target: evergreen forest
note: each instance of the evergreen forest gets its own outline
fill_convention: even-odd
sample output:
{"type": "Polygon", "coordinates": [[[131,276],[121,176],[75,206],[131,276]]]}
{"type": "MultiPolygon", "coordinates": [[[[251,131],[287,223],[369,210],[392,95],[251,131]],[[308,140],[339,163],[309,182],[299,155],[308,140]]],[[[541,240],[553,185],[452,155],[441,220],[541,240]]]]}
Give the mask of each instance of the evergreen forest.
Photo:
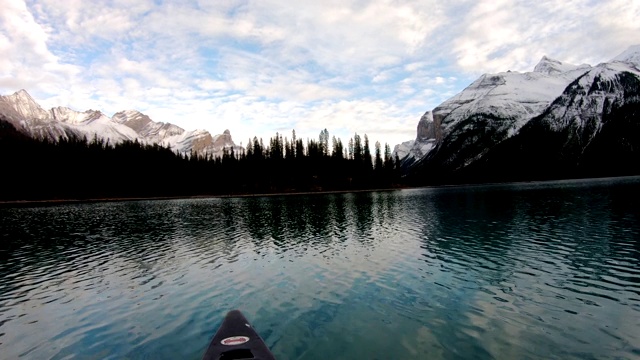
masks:
{"type": "Polygon", "coordinates": [[[61,137],[56,141],[28,137],[15,129],[11,123],[0,119],[0,163],[3,169],[3,183],[0,200],[47,200],[96,199],[239,195],[331,191],[390,188],[399,186],[399,160],[392,158],[390,147],[376,143],[372,154],[367,136],[354,135],[346,145],[334,136],[330,141],[327,129],[321,132],[318,139],[297,139],[293,130],[291,141],[278,133],[266,143],[255,137],[249,141],[245,149],[237,154],[230,148],[220,156],[196,154],[181,154],[163,146],[130,141],[113,144],[98,138],[61,137]]]}

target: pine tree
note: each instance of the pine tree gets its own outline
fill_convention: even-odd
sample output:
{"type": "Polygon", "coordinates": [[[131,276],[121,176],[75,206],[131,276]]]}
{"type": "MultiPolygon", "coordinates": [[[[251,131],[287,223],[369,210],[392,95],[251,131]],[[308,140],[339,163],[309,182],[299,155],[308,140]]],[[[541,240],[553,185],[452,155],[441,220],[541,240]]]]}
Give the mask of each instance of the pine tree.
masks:
{"type": "Polygon", "coordinates": [[[351,138],[349,139],[348,148],[348,159],[353,160],[354,158],[354,142],[353,138],[351,138]]]}
{"type": "Polygon", "coordinates": [[[326,128],[320,132],[319,139],[319,146],[320,154],[323,156],[328,156],[329,152],[329,145],[328,147],[329,141],[329,133],[327,129],[326,128]]]}
{"type": "Polygon", "coordinates": [[[336,159],[343,159],[343,155],[344,151],[342,143],[340,139],[336,139],[335,135],[334,137],[333,135],[332,142],[332,148],[333,146],[332,153],[332,157],[336,159]]]}
{"type": "Polygon", "coordinates": [[[288,159],[293,158],[292,150],[293,148],[286,137],[285,137],[284,141],[284,146],[285,152],[284,157],[288,159]]]}
{"type": "Polygon", "coordinates": [[[249,139],[248,143],[247,141],[246,152],[246,157],[251,158],[253,157],[253,143],[251,139],[249,139]]]}
{"type": "Polygon", "coordinates": [[[368,136],[365,133],[364,138],[363,161],[366,171],[368,171],[372,169],[372,157],[370,151],[368,136]]]}
{"type": "Polygon", "coordinates": [[[296,151],[297,141],[295,129],[292,130],[291,150],[292,157],[295,157],[296,155],[296,151]]]}
{"type": "Polygon", "coordinates": [[[259,160],[263,158],[263,148],[261,143],[262,141],[259,142],[257,137],[254,136],[253,141],[253,151],[252,151],[254,159],[255,159],[259,160]]]}
{"type": "Polygon", "coordinates": [[[376,172],[380,173],[382,171],[383,167],[383,163],[381,151],[381,146],[379,142],[380,141],[376,141],[375,146],[375,168],[376,172]]]}
{"type": "Polygon", "coordinates": [[[304,144],[302,139],[298,139],[296,142],[295,147],[295,154],[297,159],[301,159],[305,157],[305,153],[304,144]]]}
{"type": "Polygon", "coordinates": [[[358,164],[362,163],[363,156],[363,152],[361,140],[360,136],[356,133],[354,136],[353,141],[354,145],[353,146],[353,157],[354,161],[358,164]]]}
{"type": "Polygon", "coordinates": [[[390,147],[387,142],[386,144],[385,142],[384,162],[384,166],[386,170],[391,170],[393,167],[392,156],[390,147]]]}
{"type": "Polygon", "coordinates": [[[284,146],[281,135],[278,133],[276,133],[275,137],[271,138],[270,143],[269,152],[269,156],[270,158],[275,160],[279,160],[283,159],[284,154],[283,150],[284,146]]]}

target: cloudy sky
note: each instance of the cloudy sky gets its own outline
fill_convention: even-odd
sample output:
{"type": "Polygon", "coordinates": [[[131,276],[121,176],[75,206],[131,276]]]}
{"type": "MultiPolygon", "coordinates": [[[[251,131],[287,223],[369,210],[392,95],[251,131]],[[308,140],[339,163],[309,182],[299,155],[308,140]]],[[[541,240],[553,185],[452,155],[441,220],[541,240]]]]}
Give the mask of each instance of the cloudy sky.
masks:
{"type": "Polygon", "coordinates": [[[574,64],[605,62],[640,41],[640,0],[460,0],[454,1],[426,0],[338,0],[311,1],[299,0],[209,0],[205,1],[121,0],[101,1],[63,0],[0,0],[0,93],[6,95],[24,88],[44,107],[67,106],[77,110],[98,109],[110,116],[123,109],[138,109],[157,121],[172,122],[186,129],[205,129],[215,134],[229,128],[237,144],[255,135],[267,139],[277,132],[289,135],[294,128],[299,136],[316,138],[322,129],[345,140],[356,132],[391,145],[415,138],[415,129],[421,115],[461,90],[482,73],[505,71],[530,71],[543,55],[574,64]]]}

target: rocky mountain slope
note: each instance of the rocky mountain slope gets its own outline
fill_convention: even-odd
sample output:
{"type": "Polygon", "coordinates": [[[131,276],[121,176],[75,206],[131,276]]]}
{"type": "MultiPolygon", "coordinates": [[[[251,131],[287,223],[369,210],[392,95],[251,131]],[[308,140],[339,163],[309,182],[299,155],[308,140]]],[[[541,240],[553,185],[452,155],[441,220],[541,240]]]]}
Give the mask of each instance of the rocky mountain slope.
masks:
{"type": "Polygon", "coordinates": [[[178,126],[169,123],[155,122],[146,115],[134,110],[121,111],[115,114],[110,118],[100,111],[92,110],[80,112],[64,107],[56,107],[45,111],[24,89],[13,94],[5,96],[0,96],[0,117],[9,122],[17,129],[28,136],[56,140],[61,137],[66,138],[72,136],[90,139],[97,137],[111,143],[116,143],[128,140],[136,140],[146,143],[154,143],[170,147],[175,151],[182,153],[210,154],[214,156],[221,156],[224,149],[232,149],[237,153],[243,149],[234,143],[228,130],[218,135],[213,136],[205,130],[186,131],[178,126]]]}
{"type": "MultiPolygon", "coordinates": [[[[544,57],[531,73],[510,72],[483,75],[460,93],[427,113],[419,120],[417,140],[399,145],[395,150],[401,158],[405,167],[421,174],[424,179],[462,174],[467,178],[491,180],[500,180],[506,177],[525,179],[540,173],[550,177],[580,175],[575,172],[598,175],[604,164],[595,161],[605,153],[615,157],[620,150],[628,160],[640,160],[640,144],[637,140],[640,114],[637,110],[640,103],[640,45],[631,48],[612,60],[595,66],[566,64],[544,57]]],[[[624,173],[623,169],[609,170],[613,173],[624,173]]]]}

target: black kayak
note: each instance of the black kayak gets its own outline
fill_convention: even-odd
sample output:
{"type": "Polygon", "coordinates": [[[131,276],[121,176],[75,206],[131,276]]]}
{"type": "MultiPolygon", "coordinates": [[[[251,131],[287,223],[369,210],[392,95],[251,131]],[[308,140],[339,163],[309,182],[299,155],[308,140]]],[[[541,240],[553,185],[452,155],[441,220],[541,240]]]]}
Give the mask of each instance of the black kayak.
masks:
{"type": "Polygon", "coordinates": [[[208,348],[203,357],[204,360],[254,359],[276,360],[264,342],[239,310],[233,310],[226,315],[220,327],[214,336],[208,348]]]}

